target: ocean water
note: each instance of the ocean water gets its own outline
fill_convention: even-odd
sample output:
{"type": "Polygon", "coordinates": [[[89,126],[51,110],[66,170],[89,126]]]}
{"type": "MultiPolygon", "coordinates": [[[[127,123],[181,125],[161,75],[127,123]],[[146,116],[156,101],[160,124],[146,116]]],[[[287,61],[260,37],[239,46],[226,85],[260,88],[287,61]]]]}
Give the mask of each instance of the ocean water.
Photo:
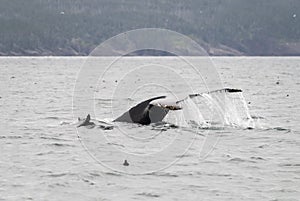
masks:
{"type": "MultiPolygon", "coordinates": [[[[300,196],[300,124],[300,57],[223,57],[213,58],[210,66],[214,71],[206,70],[202,80],[189,68],[172,57],[159,57],[125,58],[104,71],[112,62],[112,58],[56,57],[13,57],[9,58],[1,57],[0,62],[0,123],[0,200],[184,200],[299,200],[300,196]],[[78,117],[83,118],[90,113],[93,119],[101,120],[112,124],[111,120],[142,100],[165,93],[176,98],[195,92],[200,93],[208,89],[216,89],[222,87],[238,88],[244,90],[236,99],[244,99],[254,124],[244,126],[246,122],[236,121],[232,124],[218,121],[216,116],[209,113],[208,106],[201,105],[201,99],[185,103],[189,113],[182,115],[171,111],[165,121],[176,125],[166,124],[142,126],[137,124],[113,123],[114,129],[104,130],[98,127],[91,128],[83,127],[77,128],[78,117]],[[211,122],[210,126],[198,127],[200,121],[211,122]],[[187,119],[194,120],[195,124],[180,124],[187,119]],[[123,166],[124,160],[128,160],[129,166],[123,166]]],[[[195,62],[202,63],[201,58],[193,58],[195,62]]],[[[236,115],[234,111],[228,118],[236,115]]]]}

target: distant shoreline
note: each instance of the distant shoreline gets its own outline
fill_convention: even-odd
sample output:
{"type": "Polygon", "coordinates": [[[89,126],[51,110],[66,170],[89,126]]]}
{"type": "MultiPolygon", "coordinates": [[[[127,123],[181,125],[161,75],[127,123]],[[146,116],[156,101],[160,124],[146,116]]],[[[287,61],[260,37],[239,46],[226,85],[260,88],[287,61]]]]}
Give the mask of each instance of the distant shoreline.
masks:
{"type": "MultiPolygon", "coordinates": [[[[290,44],[280,45],[276,48],[265,52],[259,48],[253,53],[246,53],[225,45],[220,44],[212,46],[211,44],[207,43],[198,44],[203,48],[203,52],[193,52],[193,50],[188,49],[184,49],[184,47],[180,47],[176,51],[182,54],[179,56],[200,56],[223,57],[238,57],[242,56],[251,57],[255,56],[264,57],[269,57],[280,56],[278,57],[300,56],[300,43],[294,44],[290,44]],[[202,53],[204,55],[198,55],[202,53]]],[[[14,56],[18,57],[22,56],[35,57],[50,57],[54,56],[63,57],[85,57],[91,55],[95,49],[95,47],[91,48],[83,52],[78,52],[70,47],[63,48],[58,48],[58,50],[37,49],[31,50],[21,48],[17,51],[9,51],[5,52],[0,50],[0,56],[14,56]]],[[[121,48],[115,47],[106,52],[108,53],[104,52],[103,56],[113,56],[117,55],[130,56],[140,56],[145,57],[150,56],[157,56],[161,57],[172,56],[176,56],[171,52],[167,52],[162,50],[148,49],[137,50],[133,52],[128,52],[121,48]]]]}
{"type": "MultiPolygon", "coordinates": [[[[201,57],[220,58],[272,58],[270,57],[277,58],[300,58],[300,55],[278,55],[274,56],[270,55],[264,56],[256,55],[252,55],[234,56],[225,56],[227,55],[215,56],[208,55],[206,56],[184,56],[184,55],[180,57],[201,57]]],[[[112,57],[120,57],[118,56],[88,56],[90,55],[84,56],[51,56],[53,55],[47,56],[42,55],[40,56],[30,56],[26,55],[18,56],[12,55],[14,56],[0,56],[0,59],[11,58],[34,58],[58,58],[74,58],[83,59],[91,57],[99,58],[112,57]]],[[[157,57],[164,58],[169,58],[176,57],[178,56],[125,56],[128,58],[151,58],[157,57]]]]}

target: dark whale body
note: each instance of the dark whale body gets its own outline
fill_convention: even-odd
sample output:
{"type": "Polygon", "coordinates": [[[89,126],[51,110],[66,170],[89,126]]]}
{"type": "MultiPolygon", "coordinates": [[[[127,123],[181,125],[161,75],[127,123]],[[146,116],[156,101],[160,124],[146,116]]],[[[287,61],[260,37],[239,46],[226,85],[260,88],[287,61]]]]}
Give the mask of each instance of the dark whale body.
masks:
{"type": "Polygon", "coordinates": [[[151,103],[152,101],[160,99],[164,99],[167,97],[165,96],[159,96],[144,101],[133,107],[122,115],[113,121],[119,122],[138,123],[144,125],[149,125],[150,123],[154,123],[161,122],[166,115],[168,114],[169,110],[169,109],[152,104],[151,103]]]}

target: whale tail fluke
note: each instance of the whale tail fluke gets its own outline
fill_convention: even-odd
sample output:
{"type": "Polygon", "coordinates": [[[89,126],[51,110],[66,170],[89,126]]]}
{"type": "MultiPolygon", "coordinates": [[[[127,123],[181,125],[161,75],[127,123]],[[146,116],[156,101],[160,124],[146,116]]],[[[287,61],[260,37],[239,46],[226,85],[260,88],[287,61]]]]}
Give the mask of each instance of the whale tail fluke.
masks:
{"type": "MultiPolygon", "coordinates": [[[[168,100],[166,96],[160,96],[149,99],[142,102],[138,104],[131,108],[113,121],[113,122],[117,122],[138,123],[144,125],[149,125],[147,124],[161,122],[170,110],[183,110],[181,103],[189,99],[199,96],[204,96],[208,94],[219,93],[238,93],[243,91],[240,89],[228,88],[224,88],[220,89],[201,93],[191,94],[184,98],[180,100],[168,100]]],[[[80,125],[81,126],[88,124],[90,119],[89,114],[85,122],[80,125]]]]}
{"type": "Polygon", "coordinates": [[[181,100],[179,100],[176,102],[177,104],[184,101],[185,100],[189,98],[193,98],[195,97],[202,96],[204,94],[210,94],[219,92],[234,93],[242,92],[242,90],[240,89],[228,88],[224,88],[222,89],[214,90],[206,92],[201,93],[197,93],[188,95],[189,96],[181,100]]]}

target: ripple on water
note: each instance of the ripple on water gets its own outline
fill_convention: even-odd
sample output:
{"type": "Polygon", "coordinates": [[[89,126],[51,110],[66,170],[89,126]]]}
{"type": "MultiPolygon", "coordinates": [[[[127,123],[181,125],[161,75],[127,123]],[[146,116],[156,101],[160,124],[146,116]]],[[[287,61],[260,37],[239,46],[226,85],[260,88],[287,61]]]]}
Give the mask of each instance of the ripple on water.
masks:
{"type": "Polygon", "coordinates": [[[178,158],[182,158],[193,157],[193,155],[191,154],[185,154],[181,155],[177,155],[174,157],[178,158]]]}
{"type": "Polygon", "coordinates": [[[296,163],[287,163],[285,164],[281,164],[278,166],[287,167],[300,167],[300,164],[296,163]]]}
{"type": "Polygon", "coordinates": [[[152,192],[142,192],[140,193],[135,194],[138,195],[147,197],[156,198],[160,197],[160,195],[152,192]]]}
{"type": "Polygon", "coordinates": [[[59,155],[69,154],[70,152],[66,150],[67,151],[54,151],[50,150],[52,151],[40,152],[36,153],[37,156],[52,155],[50,154],[59,155]]]}
{"type": "Polygon", "coordinates": [[[60,138],[54,137],[41,136],[40,139],[50,140],[59,141],[72,141],[72,140],[60,138]]]}
{"type": "Polygon", "coordinates": [[[76,147],[76,146],[72,144],[60,143],[56,142],[54,143],[50,143],[44,144],[49,146],[64,147],[76,147]]]}
{"type": "Polygon", "coordinates": [[[0,139],[18,139],[23,138],[23,136],[17,135],[2,135],[1,134],[0,139]]]}
{"type": "Polygon", "coordinates": [[[68,172],[63,172],[61,173],[52,173],[45,175],[48,177],[54,177],[54,178],[68,176],[70,175],[71,176],[77,175],[76,174],[68,172]]]}
{"type": "Polygon", "coordinates": [[[253,156],[251,157],[250,158],[250,159],[257,160],[265,160],[263,161],[267,160],[263,158],[258,156],[253,156]]]}
{"type": "Polygon", "coordinates": [[[59,118],[60,117],[50,116],[48,117],[46,117],[42,119],[51,120],[58,120],[59,118]]]}
{"type": "Polygon", "coordinates": [[[47,152],[42,152],[35,154],[38,156],[40,156],[53,154],[57,153],[53,151],[49,151],[47,152]]]}
{"type": "Polygon", "coordinates": [[[271,127],[263,129],[265,131],[271,131],[273,130],[278,131],[285,131],[287,133],[292,132],[292,130],[288,128],[280,127],[271,127]]]}
{"type": "Polygon", "coordinates": [[[238,163],[241,162],[250,162],[254,163],[254,161],[243,159],[239,157],[235,157],[230,159],[227,161],[232,162],[238,163]]]}
{"type": "Polygon", "coordinates": [[[105,172],[105,175],[114,176],[120,176],[118,177],[122,176],[122,174],[115,172],[105,172]]]}
{"type": "Polygon", "coordinates": [[[149,173],[149,175],[159,176],[168,177],[179,177],[179,175],[177,174],[166,172],[152,172],[154,173],[149,173]]]}

